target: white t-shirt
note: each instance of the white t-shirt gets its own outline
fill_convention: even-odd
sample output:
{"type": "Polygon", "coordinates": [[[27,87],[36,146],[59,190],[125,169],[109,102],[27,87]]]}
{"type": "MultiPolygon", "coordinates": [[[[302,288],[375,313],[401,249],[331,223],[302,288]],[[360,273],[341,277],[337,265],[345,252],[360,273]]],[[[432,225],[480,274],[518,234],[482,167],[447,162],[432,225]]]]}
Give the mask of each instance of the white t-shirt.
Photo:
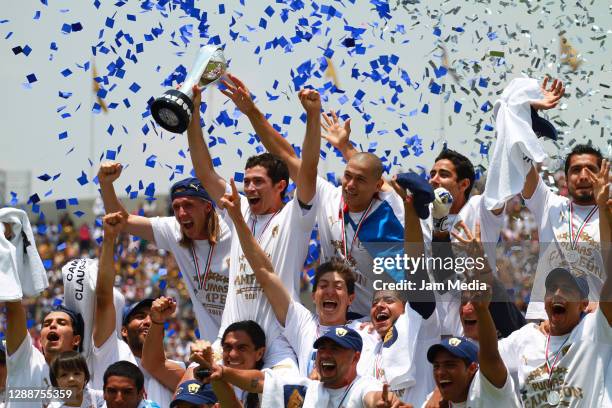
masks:
{"type": "Polygon", "coordinates": [[[350,385],[337,389],[332,389],[324,386],[321,382],[308,379],[304,377],[282,376],[265,369],[265,377],[261,408],[271,408],[299,406],[303,408],[363,408],[366,394],[373,391],[382,391],[382,384],[374,378],[357,376],[350,385]]]}
{"type": "Polygon", "coordinates": [[[351,384],[345,387],[337,389],[326,388],[327,391],[330,397],[327,407],[332,408],[360,408],[364,406],[364,400],[367,393],[371,392],[382,391],[382,383],[371,377],[363,376],[357,376],[351,384]]]}
{"type": "MultiPolygon", "coordinates": [[[[246,198],[241,199],[241,207],[244,218],[264,252],[270,257],[274,269],[293,300],[299,300],[299,286],[303,268],[315,219],[315,211],[302,209],[295,194],[294,198],[287,203],[278,213],[261,215],[252,214],[246,198]]],[[[237,321],[254,320],[259,324],[266,334],[266,353],[264,357],[266,367],[274,366],[281,361],[295,358],[293,351],[282,335],[282,329],[244,254],[232,223],[229,223],[234,238],[231,243],[230,279],[227,298],[218,340],[222,335],[226,327],[237,321]]]]}
{"type": "MultiPolygon", "coordinates": [[[[287,313],[285,326],[283,329],[283,334],[293,349],[297,357],[300,375],[308,377],[315,366],[316,351],[313,347],[314,342],[321,336],[326,333],[330,326],[320,325],[318,316],[307,309],[299,302],[292,301],[289,306],[287,313]]],[[[351,321],[345,325],[357,331],[361,321],[351,321]]]]}
{"type": "Polygon", "coordinates": [[[113,332],[103,344],[99,348],[94,345],[92,340],[92,363],[90,375],[90,384],[92,389],[101,390],[103,389],[103,377],[104,373],[108,367],[115,362],[125,360],[137,365],[136,360],[129,347],[128,344],[119,338],[116,332],[113,332]]]}
{"type": "MultiPolygon", "coordinates": [[[[452,407],[467,408],[478,408],[501,407],[505,408],[522,407],[514,391],[514,384],[511,376],[507,374],[506,382],[502,388],[498,388],[489,382],[487,378],[478,370],[471,383],[468,393],[468,398],[465,402],[459,403],[452,403],[452,407]]],[[[427,402],[432,394],[430,394],[422,405],[422,408],[425,408],[427,402]]]]}
{"type": "MultiPolygon", "coordinates": [[[[80,408],[102,408],[106,406],[103,394],[103,391],[90,389],[89,387],[86,387],[83,393],[83,399],[80,408]]],[[[68,408],[69,406],[62,402],[51,402],[47,408],[68,408]]]]}
{"type": "Polygon", "coordinates": [[[570,265],[573,273],[579,275],[584,275],[588,282],[590,291],[589,298],[596,301],[601,289],[605,272],[601,252],[599,226],[599,211],[596,206],[582,206],[573,204],[573,232],[576,236],[581,225],[593,208],[594,211],[578,238],[578,244],[574,253],[579,255],[577,261],[570,264],[572,260],[570,245],[570,199],[554,194],[539,177],[538,185],[531,199],[525,199],[526,206],[533,214],[535,219],[539,221],[538,227],[540,247],[540,257],[531,295],[531,299],[526,314],[526,319],[546,319],[543,301],[545,292],[545,279],[549,272],[556,267],[570,265]]]}
{"type": "Polygon", "coordinates": [[[355,292],[356,296],[349,309],[364,316],[369,315],[373,292],[373,281],[381,279],[381,275],[373,274],[373,257],[370,252],[374,252],[376,256],[391,256],[391,253],[384,253],[385,249],[395,253],[390,244],[398,244],[398,250],[403,251],[404,226],[404,211],[402,199],[394,192],[378,192],[378,199],[374,200],[361,225],[357,239],[355,235],[355,231],[365,211],[361,213],[348,213],[344,223],[346,237],[343,238],[342,203],[342,187],[337,187],[318,176],[317,181],[317,189],[318,201],[316,212],[321,246],[321,263],[329,260],[333,257],[345,259],[343,244],[345,240],[347,249],[352,259],[348,261],[356,275],[355,292]],[[365,247],[364,242],[368,244],[370,251],[365,247]]]}
{"type": "Polygon", "coordinates": [[[198,323],[200,338],[212,342],[217,338],[225,305],[229,282],[229,271],[231,236],[230,230],[225,219],[225,211],[217,211],[220,227],[220,232],[217,242],[212,251],[212,258],[210,262],[211,250],[208,240],[194,240],[196,263],[194,260],[191,248],[187,248],[178,244],[182,236],[179,224],[174,217],[155,217],[150,219],[156,244],[160,248],[172,252],[180,269],[194,309],[198,323]],[[207,275],[207,260],[211,264],[207,275]]]}
{"type": "MultiPolygon", "coordinates": [[[[548,356],[551,365],[559,349],[561,354],[555,367],[552,379],[552,388],[561,394],[560,406],[579,407],[601,407],[604,396],[606,380],[610,385],[610,379],[605,380],[605,374],[612,356],[612,330],[601,310],[597,309],[594,313],[587,314],[568,336],[551,336],[548,356]]],[[[535,324],[528,324],[506,338],[499,341],[499,351],[509,371],[518,371],[522,402],[525,407],[533,407],[543,405],[550,390],[548,381],[549,377],[545,361],[547,336],[541,333],[535,324]]]]}
{"type": "MultiPolygon", "coordinates": [[[[51,386],[49,375],[49,368],[43,355],[32,343],[32,338],[28,332],[20,345],[15,352],[7,356],[7,371],[6,388],[22,388],[27,387],[46,388],[51,386]]],[[[42,403],[38,402],[36,403],[32,402],[30,406],[35,407],[42,407],[42,403]]],[[[8,403],[6,407],[19,406],[23,404],[8,403]]]]}
{"type": "Polygon", "coordinates": [[[418,406],[424,401],[426,397],[435,387],[431,366],[424,357],[430,346],[440,342],[440,327],[437,314],[435,310],[427,320],[423,319],[421,315],[411,308],[408,301],[405,306],[405,311],[395,322],[393,330],[389,332],[384,342],[376,332],[369,334],[365,329],[358,332],[366,339],[358,366],[358,374],[364,376],[368,375],[390,384],[390,389],[403,401],[418,406]]]}

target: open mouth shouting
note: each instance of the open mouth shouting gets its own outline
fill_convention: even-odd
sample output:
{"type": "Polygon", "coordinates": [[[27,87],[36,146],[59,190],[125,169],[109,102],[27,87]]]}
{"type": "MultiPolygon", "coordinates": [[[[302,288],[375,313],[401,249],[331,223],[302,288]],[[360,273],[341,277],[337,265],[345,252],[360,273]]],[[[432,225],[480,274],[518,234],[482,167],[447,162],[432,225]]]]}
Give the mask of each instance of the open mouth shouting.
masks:
{"type": "Polygon", "coordinates": [[[322,377],[329,377],[333,376],[336,370],[336,362],[332,360],[326,360],[320,362],[320,373],[322,377]]]}
{"type": "Polygon", "coordinates": [[[322,311],[326,312],[331,313],[335,312],[337,310],[338,302],[328,299],[327,300],[323,300],[322,305],[322,311]]]}
{"type": "Polygon", "coordinates": [[[259,197],[251,196],[253,197],[247,197],[247,202],[248,200],[249,205],[253,206],[256,205],[261,202],[261,198],[259,197]]]}
{"type": "Polygon", "coordinates": [[[440,391],[444,392],[448,391],[451,386],[452,388],[452,381],[447,379],[443,379],[438,381],[438,387],[440,390],[440,391]]]}
{"type": "Polygon", "coordinates": [[[60,337],[58,333],[54,331],[52,331],[48,333],[47,337],[47,341],[50,342],[56,342],[60,340],[60,337]]]}

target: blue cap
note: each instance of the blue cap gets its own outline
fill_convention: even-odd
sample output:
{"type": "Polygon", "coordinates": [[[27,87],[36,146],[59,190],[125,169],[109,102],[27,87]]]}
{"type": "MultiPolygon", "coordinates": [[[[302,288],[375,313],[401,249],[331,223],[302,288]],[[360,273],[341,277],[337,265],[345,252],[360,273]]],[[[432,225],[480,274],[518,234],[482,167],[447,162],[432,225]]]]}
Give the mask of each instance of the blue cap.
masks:
{"type": "Polygon", "coordinates": [[[558,134],[553,124],[547,120],[539,116],[536,110],[531,106],[531,111],[532,129],[537,136],[542,137],[548,138],[556,141],[558,138],[558,134]]]}
{"type": "Polygon", "coordinates": [[[318,349],[321,343],[324,339],[328,339],[334,342],[340,346],[347,349],[352,349],[359,352],[362,350],[363,342],[361,336],[354,330],[346,326],[331,326],[326,333],[321,336],[314,342],[313,347],[314,349],[318,349]]]}
{"type": "Polygon", "coordinates": [[[587,281],[584,276],[576,276],[567,269],[559,267],[554,269],[550,271],[545,281],[545,287],[547,288],[554,282],[552,281],[564,276],[568,277],[572,282],[574,282],[577,288],[580,292],[583,299],[587,299],[589,294],[589,286],[587,281]]]}
{"type": "Polygon", "coordinates": [[[212,205],[213,200],[204,188],[198,178],[188,178],[176,182],[171,188],[171,192],[170,193],[172,202],[175,198],[186,197],[192,197],[199,198],[206,201],[210,202],[212,205]]]}
{"type": "Polygon", "coordinates": [[[478,361],[478,347],[468,339],[465,337],[451,337],[441,341],[440,343],[433,345],[428,349],[427,356],[428,361],[433,364],[433,361],[437,353],[442,350],[446,350],[454,356],[458,358],[464,359],[472,363],[478,361]]]}
{"type": "Polygon", "coordinates": [[[189,380],[180,384],[177,390],[176,395],[170,406],[171,408],[177,405],[179,401],[182,401],[197,405],[204,404],[213,404],[217,402],[217,398],[212,389],[211,384],[204,384],[196,380],[189,380]]]}
{"type": "Polygon", "coordinates": [[[136,310],[142,307],[148,307],[150,308],[154,300],[155,299],[149,298],[142,300],[124,308],[123,313],[122,323],[125,327],[129,321],[129,318],[133,315],[136,310]]]}
{"type": "Polygon", "coordinates": [[[401,187],[410,191],[413,196],[413,205],[418,216],[422,219],[427,219],[429,216],[429,204],[435,200],[435,195],[432,186],[424,178],[413,172],[397,174],[396,181],[401,187]]]}

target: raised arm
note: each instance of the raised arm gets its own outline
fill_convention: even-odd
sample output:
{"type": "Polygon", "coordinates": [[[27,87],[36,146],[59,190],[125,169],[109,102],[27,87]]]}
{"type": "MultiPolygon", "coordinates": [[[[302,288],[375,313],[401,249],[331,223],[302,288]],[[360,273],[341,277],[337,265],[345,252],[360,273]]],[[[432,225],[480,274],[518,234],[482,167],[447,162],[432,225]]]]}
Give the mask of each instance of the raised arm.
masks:
{"type": "Polygon", "coordinates": [[[165,355],[163,343],[164,335],[164,323],[176,312],[176,303],[173,299],[162,296],[154,301],[152,305],[150,314],[151,324],[143,346],[141,363],[144,368],[159,382],[172,392],[178,386],[183,375],[185,374],[185,370],[182,366],[167,359],[165,355]]]}
{"type": "Polygon", "coordinates": [[[279,323],[283,326],[285,326],[286,317],[291,300],[290,294],[274,271],[272,264],[269,258],[261,248],[253,236],[240,210],[240,197],[234,182],[232,178],[230,181],[232,191],[231,195],[226,194],[220,201],[221,205],[226,209],[233,222],[237,234],[244,254],[254,272],[257,281],[262,287],[279,323]]]}
{"type": "Polygon", "coordinates": [[[154,235],[150,220],[146,217],[136,215],[128,214],[116,195],[113,183],[120,176],[122,169],[122,164],[114,162],[106,162],[101,164],[98,174],[98,180],[100,185],[101,195],[104,204],[105,210],[107,214],[118,212],[123,213],[127,220],[125,230],[128,233],[145,239],[154,243],[154,235]]]}
{"type": "MultiPolygon", "coordinates": [[[[547,110],[556,107],[563,96],[565,91],[562,81],[555,79],[549,88],[546,88],[550,77],[545,77],[541,86],[542,99],[533,101],[530,104],[533,109],[538,110],[547,110]]],[[[539,180],[539,176],[535,167],[532,167],[526,178],[522,193],[522,196],[526,199],[530,199],[533,195],[537,187],[539,180]]]]}
{"type": "Polygon", "coordinates": [[[224,80],[221,81],[226,88],[220,91],[229,98],[242,113],[246,115],[256,133],[261,140],[265,148],[271,153],[279,157],[287,164],[291,178],[296,181],[301,161],[297,156],[290,143],[278,133],[268,121],[263,113],[259,110],[254,102],[250,92],[243,82],[235,76],[228,73],[229,82],[224,80]]]}
{"type": "Polygon", "coordinates": [[[225,192],[226,184],[225,180],[215,171],[210,153],[206,144],[200,124],[200,118],[201,90],[197,85],[193,85],[193,100],[194,108],[192,114],[192,119],[187,130],[188,142],[191,160],[197,177],[207,191],[216,202],[222,197],[225,192]]]}
{"type": "Polygon", "coordinates": [[[298,173],[296,181],[298,199],[305,204],[309,203],[315,195],[316,190],[317,170],[320,152],[321,126],[321,100],[318,92],[311,89],[302,89],[299,94],[300,101],[307,114],[306,131],[302,147],[302,161],[298,173]]]}
{"type": "Polygon", "coordinates": [[[340,125],[338,117],[334,111],[330,111],[329,115],[325,113],[322,114],[325,123],[322,124],[322,127],[325,132],[322,137],[327,140],[330,144],[341,152],[344,159],[348,161],[358,152],[350,141],[351,125],[350,127],[351,120],[349,117],[344,123],[344,125],[340,125]]]}
{"type": "Polygon", "coordinates": [[[125,225],[126,221],[122,213],[118,212],[105,215],[103,219],[103,225],[104,233],[98,271],[95,295],[95,312],[93,332],[93,338],[95,347],[101,347],[106,341],[115,332],[116,316],[113,294],[115,275],[114,254],[115,240],[125,225]]]}
{"type": "Polygon", "coordinates": [[[27,321],[25,309],[22,305],[21,301],[14,302],[5,302],[6,310],[6,350],[8,355],[12,355],[20,346],[26,337],[27,333],[27,321]]]}
{"type": "Polygon", "coordinates": [[[471,303],[473,304],[478,320],[479,352],[479,369],[489,382],[498,388],[502,388],[506,381],[508,373],[505,365],[499,353],[498,346],[496,329],[491,315],[489,311],[490,284],[488,292],[472,298],[471,303]]]}
{"type": "Polygon", "coordinates": [[[605,273],[604,282],[601,290],[599,306],[606,317],[610,326],[612,326],[612,280],[610,276],[612,268],[612,233],[611,229],[612,223],[612,199],[609,198],[610,180],[610,165],[609,161],[604,159],[598,174],[593,173],[587,169],[590,179],[593,184],[594,192],[599,211],[600,242],[605,273]]]}

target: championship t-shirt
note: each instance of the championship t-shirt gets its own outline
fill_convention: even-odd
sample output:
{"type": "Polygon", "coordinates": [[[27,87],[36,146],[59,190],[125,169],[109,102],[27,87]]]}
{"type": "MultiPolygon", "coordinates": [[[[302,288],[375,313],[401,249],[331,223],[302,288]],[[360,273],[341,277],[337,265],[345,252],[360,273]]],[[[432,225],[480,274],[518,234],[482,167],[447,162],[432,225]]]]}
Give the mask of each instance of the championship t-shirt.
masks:
{"type": "Polygon", "coordinates": [[[352,267],[356,277],[355,290],[355,299],[351,305],[350,310],[364,316],[368,316],[374,291],[373,287],[374,281],[383,278],[382,274],[373,273],[374,257],[391,257],[403,252],[404,228],[404,209],[402,199],[393,191],[378,193],[376,198],[372,200],[370,207],[363,212],[357,213],[351,213],[343,207],[342,187],[337,187],[318,176],[317,183],[318,202],[316,211],[321,247],[321,263],[325,262],[334,257],[348,260],[348,264],[352,267]]]}
{"type": "Polygon", "coordinates": [[[182,246],[179,242],[182,237],[179,222],[173,217],[156,217],[150,218],[156,244],[160,248],[172,252],[180,269],[195,312],[201,339],[212,342],[217,338],[225,305],[229,282],[229,272],[231,236],[230,230],[225,220],[226,216],[226,211],[218,211],[220,233],[216,243],[212,248],[207,240],[195,240],[192,247],[182,246]]]}
{"type": "MultiPolygon", "coordinates": [[[[315,211],[301,208],[296,195],[277,213],[261,215],[252,214],[246,198],[242,197],[241,202],[242,213],[246,222],[263,251],[270,257],[274,270],[294,300],[299,300],[299,284],[315,219],[315,211]]],[[[295,359],[293,351],[282,335],[282,328],[278,322],[274,313],[244,254],[233,225],[230,224],[232,230],[231,255],[228,295],[222,319],[219,339],[226,327],[237,321],[254,320],[259,324],[266,334],[266,353],[264,358],[267,368],[288,358],[295,359]]]]}
{"type": "Polygon", "coordinates": [[[572,407],[601,407],[604,400],[606,380],[605,375],[612,357],[612,330],[601,310],[597,309],[594,313],[587,314],[569,334],[562,336],[550,336],[547,353],[547,336],[542,333],[535,324],[528,324],[505,339],[499,340],[499,352],[509,371],[518,371],[519,385],[523,406],[527,408],[545,406],[551,392],[556,392],[560,399],[559,406],[572,407]],[[553,368],[551,377],[546,361],[546,357],[553,368]]]}
{"type": "Polygon", "coordinates": [[[540,247],[540,253],[538,265],[526,317],[528,319],[546,319],[546,314],[544,309],[545,281],[548,272],[557,267],[569,267],[576,276],[584,276],[589,284],[590,293],[589,298],[596,301],[602,287],[605,273],[601,252],[599,226],[599,211],[596,205],[590,206],[576,205],[567,198],[554,194],[544,183],[540,178],[533,196],[529,199],[525,199],[526,206],[533,214],[535,219],[539,221],[538,228],[540,247]],[[573,249],[571,242],[578,242],[573,249]]]}

